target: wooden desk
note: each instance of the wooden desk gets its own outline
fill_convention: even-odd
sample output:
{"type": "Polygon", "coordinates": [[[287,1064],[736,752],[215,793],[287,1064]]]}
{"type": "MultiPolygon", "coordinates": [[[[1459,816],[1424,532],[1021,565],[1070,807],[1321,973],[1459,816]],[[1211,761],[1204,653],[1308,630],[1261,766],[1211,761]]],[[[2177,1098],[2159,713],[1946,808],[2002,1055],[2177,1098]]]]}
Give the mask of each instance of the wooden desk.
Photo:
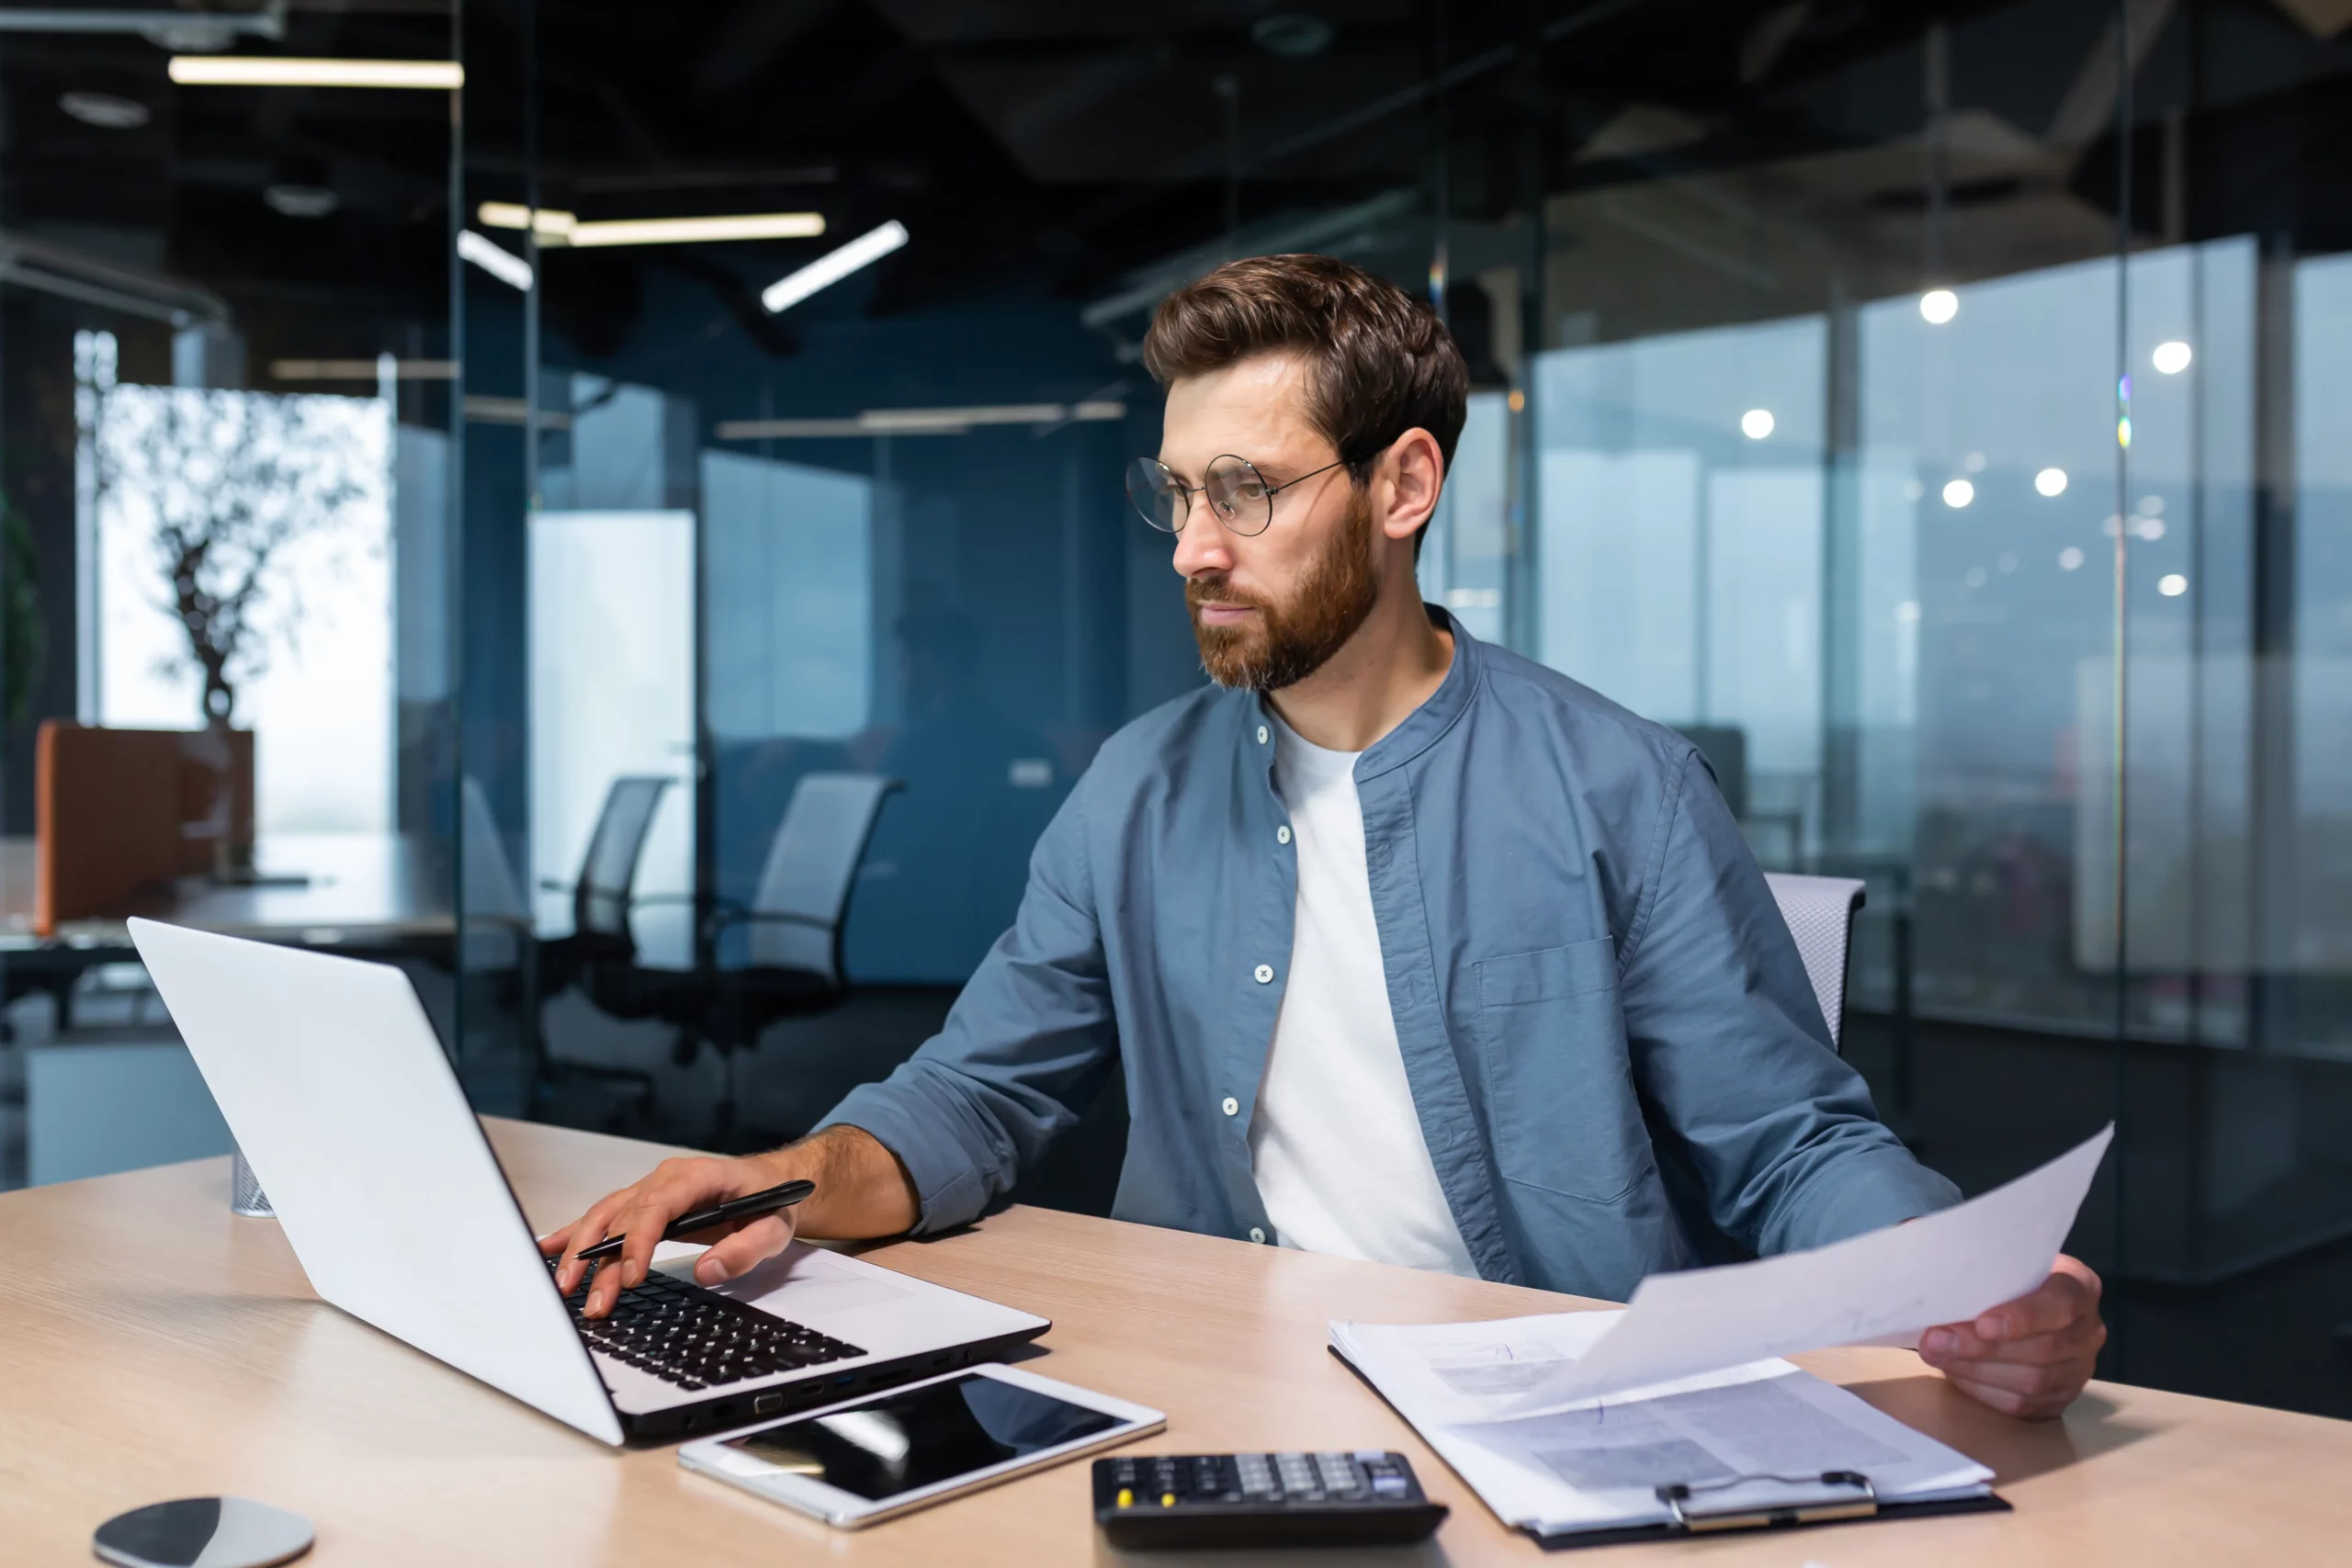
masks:
{"type": "MultiPolygon", "coordinates": [[[[275,1224],[229,1214],[226,1162],[215,1159],[0,1196],[0,1558],[27,1563],[86,1562],[90,1530],[115,1511],[177,1495],[238,1492],[306,1513],[318,1526],[318,1563],[839,1563],[1044,1565],[1118,1562],[1092,1530],[1081,1461],[857,1534],[838,1533],[678,1468],[671,1448],[611,1452],[315,1301],[275,1224]]],[[[1497,1523],[1383,1404],[1324,1351],[1330,1315],[1424,1320],[1509,1315],[1588,1304],[1555,1296],[1035,1210],[1015,1208],[947,1239],[876,1248],[878,1262],[1053,1317],[1036,1371],[1168,1410],[1170,1425],[1141,1450],[1396,1447],[1411,1454],[1429,1489],[1456,1510],[1429,1548],[1351,1557],[1394,1562],[1541,1562],[1543,1553],[1497,1523]]],[[[2303,1562],[2341,1557],[2352,1538],[2352,1425],[2120,1386],[2098,1384],[2062,1424],[2018,1425],[1965,1402],[1905,1352],[1852,1350],[1805,1357],[1812,1369],[1994,1467],[2016,1513],[1606,1549],[1607,1561],[1866,1564],[2303,1562]]],[[[664,1150],[597,1135],[493,1121],[491,1133],[536,1224],[552,1224],[639,1172],[664,1150]]],[[[1248,1564],[1251,1555],[1131,1560],[1248,1564]]]]}

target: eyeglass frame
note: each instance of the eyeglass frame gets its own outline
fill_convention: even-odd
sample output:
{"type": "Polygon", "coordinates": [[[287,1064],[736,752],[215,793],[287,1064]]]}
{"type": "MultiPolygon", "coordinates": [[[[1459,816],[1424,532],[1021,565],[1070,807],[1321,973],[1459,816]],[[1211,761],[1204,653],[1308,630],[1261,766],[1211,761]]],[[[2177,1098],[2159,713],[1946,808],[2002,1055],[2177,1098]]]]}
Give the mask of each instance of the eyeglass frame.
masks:
{"type": "MultiPolygon", "coordinates": [[[[1262,472],[1253,461],[1236,453],[1220,453],[1207,464],[1207,468],[1228,457],[1246,468],[1263,486],[1266,502],[1266,523],[1255,531],[1240,534],[1245,537],[1260,536],[1271,526],[1273,498],[1282,492],[1340,467],[1356,468],[1363,460],[1341,457],[1322,467],[1278,485],[1266,485],[1262,472]]],[[[1160,529],[1157,522],[1129,495],[1131,504],[1149,527],[1171,536],[1181,536],[1193,511],[1192,497],[1206,491],[1205,468],[1204,483],[1198,486],[1183,486],[1175,472],[1157,457],[1145,459],[1138,457],[1137,461],[1148,460],[1160,469],[1177,491],[1185,497],[1183,518],[1171,529],[1160,529]]],[[[1221,525],[1233,532],[1242,533],[1228,521],[1221,519],[1221,525]]]]}

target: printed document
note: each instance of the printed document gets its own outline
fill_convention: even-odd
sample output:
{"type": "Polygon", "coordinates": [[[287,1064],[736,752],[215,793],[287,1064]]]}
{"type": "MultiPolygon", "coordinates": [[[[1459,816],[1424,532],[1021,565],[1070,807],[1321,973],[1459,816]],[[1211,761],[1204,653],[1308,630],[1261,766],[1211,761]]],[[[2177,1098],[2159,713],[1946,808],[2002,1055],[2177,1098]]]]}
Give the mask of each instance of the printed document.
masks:
{"type": "Polygon", "coordinates": [[[1594,1312],[1467,1324],[1382,1325],[1334,1321],[1329,1329],[1332,1347],[1362,1372],[1505,1522],[1545,1536],[1667,1523],[1672,1516],[1655,1490],[1661,1484],[1688,1483],[1700,1511],[1851,1501],[1856,1493],[1816,1479],[1826,1471],[1861,1472],[1881,1502],[1943,1501],[1983,1496],[1992,1472],[1784,1360],[1768,1359],[1577,1404],[1539,1416],[1500,1419],[1532,1384],[1574,1364],[1619,1325],[1624,1313],[1594,1312]]]}
{"type": "Polygon", "coordinates": [[[2114,1132],[2112,1123],[2081,1145],[2003,1187],[1947,1210],[1814,1250],[1723,1267],[1650,1276],[1643,1280],[1613,1327],[1578,1357],[1524,1376],[1503,1414],[1530,1415],[1591,1398],[1802,1350],[1861,1343],[1916,1346],[1921,1331],[1939,1324],[1962,1322],[2038,1288],[2048,1276],[2114,1132]]]}

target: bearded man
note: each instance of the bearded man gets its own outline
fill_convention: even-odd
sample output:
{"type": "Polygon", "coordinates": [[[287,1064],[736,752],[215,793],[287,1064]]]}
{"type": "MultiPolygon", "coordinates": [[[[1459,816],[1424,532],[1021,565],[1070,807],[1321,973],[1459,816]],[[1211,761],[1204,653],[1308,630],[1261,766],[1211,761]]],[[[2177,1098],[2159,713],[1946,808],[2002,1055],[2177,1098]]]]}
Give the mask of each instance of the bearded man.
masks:
{"type": "MultiPolygon", "coordinates": [[[[1014,1184],[1123,1062],[1132,1125],[1114,1213],[1126,1220],[1620,1300],[1648,1272],[1821,1245],[1946,1206],[1958,1196],[1879,1122],[1860,1077],[1838,1057],[1790,933],[1703,761],[1689,742],[1554,671],[1476,639],[1418,594],[1414,563],[1466,412],[1464,361],[1432,312],[1392,285],[1330,257],[1290,255],[1234,262],[1170,296],[1156,311],[1143,361],[1167,389],[1161,450],[1131,465],[1127,491],[1145,521],[1170,535],[1210,685],[1157,708],[1111,738],[1035,848],[1023,904],[934,1037],[885,1081],[855,1089],[808,1138],[759,1157],[670,1161],[544,1240],[568,1292],[581,1280],[578,1248],[625,1233],[627,1249],[590,1287],[591,1316],[646,1274],[655,1238],[679,1214],[802,1176],[819,1184],[806,1206],[729,1233],[696,1265],[705,1284],[737,1275],[802,1233],[846,1239],[935,1231],[969,1222],[1014,1184]]],[[[2041,1288],[1971,1323],[1930,1331],[1921,1352],[1968,1393],[2013,1415],[2055,1415],[2082,1389],[2102,1337],[2095,1274],[2066,1258],[2041,1288]]]]}

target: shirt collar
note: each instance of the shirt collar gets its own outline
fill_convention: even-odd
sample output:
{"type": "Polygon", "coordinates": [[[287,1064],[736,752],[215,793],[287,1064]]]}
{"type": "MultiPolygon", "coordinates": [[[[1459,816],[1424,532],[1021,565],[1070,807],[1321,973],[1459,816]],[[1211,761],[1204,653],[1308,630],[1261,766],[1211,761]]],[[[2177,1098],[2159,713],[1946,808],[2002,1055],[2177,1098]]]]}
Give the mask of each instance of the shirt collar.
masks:
{"type": "MultiPolygon", "coordinates": [[[[1447,675],[1437,690],[1398,725],[1360,756],[1353,773],[1359,784],[1412,761],[1450,730],[1469,708],[1484,671],[1482,646],[1442,607],[1424,604],[1432,624],[1452,634],[1453,653],[1447,675]]],[[[1262,695],[1250,698],[1246,711],[1251,730],[1245,741],[1254,744],[1256,726],[1266,726],[1270,739],[1277,719],[1262,695]]],[[[1255,748],[1263,751],[1263,764],[1271,770],[1274,747],[1269,744],[1255,748]]]]}

